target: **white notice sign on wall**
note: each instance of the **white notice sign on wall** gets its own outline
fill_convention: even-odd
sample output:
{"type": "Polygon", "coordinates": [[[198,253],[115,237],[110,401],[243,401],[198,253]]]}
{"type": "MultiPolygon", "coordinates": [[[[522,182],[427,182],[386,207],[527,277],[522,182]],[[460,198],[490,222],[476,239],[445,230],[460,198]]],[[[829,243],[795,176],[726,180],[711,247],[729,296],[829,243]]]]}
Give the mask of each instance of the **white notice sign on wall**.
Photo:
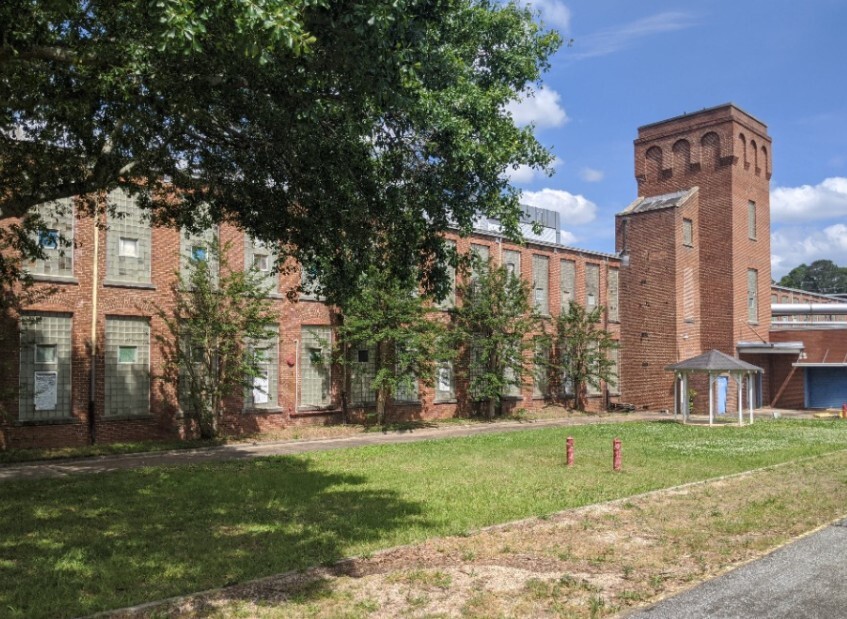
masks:
{"type": "Polygon", "coordinates": [[[255,405],[268,403],[269,399],[269,378],[267,374],[264,374],[253,377],[253,388],[252,392],[253,398],[253,402],[255,405]]]}
{"type": "Polygon", "coordinates": [[[34,373],[34,407],[36,411],[46,411],[55,410],[57,405],[57,395],[58,373],[55,371],[42,371],[34,373]]]}

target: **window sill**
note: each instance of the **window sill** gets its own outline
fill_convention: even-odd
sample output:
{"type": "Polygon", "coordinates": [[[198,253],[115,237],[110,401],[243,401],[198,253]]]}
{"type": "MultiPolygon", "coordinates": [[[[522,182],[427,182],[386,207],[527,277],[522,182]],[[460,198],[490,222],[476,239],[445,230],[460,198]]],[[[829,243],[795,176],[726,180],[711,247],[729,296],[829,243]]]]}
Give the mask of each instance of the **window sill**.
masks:
{"type": "Polygon", "coordinates": [[[24,427],[50,425],[82,425],[84,422],[78,418],[74,417],[65,417],[67,418],[51,419],[41,419],[15,420],[12,424],[13,427],[24,427]]]}
{"type": "Polygon", "coordinates": [[[32,280],[38,282],[44,282],[59,283],[77,285],[79,284],[79,280],[73,276],[52,275],[44,274],[30,274],[32,280]]]}
{"type": "Polygon", "coordinates": [[[156,286],[151,283],[129,282],[125,282],[113,280],[103,280],[103,287],[128,288],[150,290],[156,290],[156,286]]]}
{"type": "Polygon", "coordinates": [[[394,400],[396,401],[392,401],[392,405],[396,407],[415,407],[421,405],[421,400],[406,400],[398,401],[394,400]]]}
{"type": "Polygon", "coordinates": [[[454,404],[458,403],[456,398],[451,398],[453,399],[438,399],[433,401],[433,404],[454,404]]]}
{"type": "Polygon", "coordinates": [[[146,421],[153,420],[154,416],[148,413],[147,414],[137,415],[118,415],[98,417],[97,421],[109,422],[114,421],[140,421],[138,420],[146,421]]]}
{"type": "Polygon", "coordinates": [[[296,410],[298,411],[290,413],[292,417],[336,413],[340,413],[341,409],[331,406],[324,407],[308,406],[301,406],[296,410]]]}
{"type": "Polygon", "coordinates": [[[249,415],[277,414],[284,413],[285,409],[283,407],[276,406],[264,408],[256,407],[245,408],[243,411],[244,414],[249,415]]]}

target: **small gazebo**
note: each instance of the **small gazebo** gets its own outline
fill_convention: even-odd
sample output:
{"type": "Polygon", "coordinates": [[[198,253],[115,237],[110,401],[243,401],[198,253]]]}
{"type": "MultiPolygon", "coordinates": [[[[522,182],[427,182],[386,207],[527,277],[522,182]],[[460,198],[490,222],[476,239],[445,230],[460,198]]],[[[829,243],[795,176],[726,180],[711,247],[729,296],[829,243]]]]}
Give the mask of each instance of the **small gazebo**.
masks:
{"type": "Polygon", "coordinates": [[[708,373],[709,395],[709,426],[714,423],[715,396],[714,391],[718,376],[728,374],[736,381],[738,396],[738,419],[739,425],[743,425],[743,393],[742,382],[744,377],[748,377],[747,386],[747,398],[749,409],[749,423],[753,424],[753,407],[754,397],[752,376],[763,372],[762,368],[725,354],[717,350],[710,350],[699,355],[666,367],[665,370],[675,372],[674,391],[674,417],[682,412],[683,421],[688,422],[690,412],[688,394],[689,375],[693,373],[708,373]]]}

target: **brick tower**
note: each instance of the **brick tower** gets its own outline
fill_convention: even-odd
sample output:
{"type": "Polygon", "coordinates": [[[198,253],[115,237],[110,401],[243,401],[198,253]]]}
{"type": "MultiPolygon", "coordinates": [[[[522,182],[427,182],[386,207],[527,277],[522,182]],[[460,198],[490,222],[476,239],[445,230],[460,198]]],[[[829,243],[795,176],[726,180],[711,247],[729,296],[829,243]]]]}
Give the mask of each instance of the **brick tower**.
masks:
{"type": "Polygon", "coordinates": [[[673,377],[663,367],[714,348],[735,357],[738,341],[767,341],[770,327],[770,249],[769,182],[771,175],[771,141],[764,124],[730,103],[640,127],[635,142],[635,172],[640,197],[616,217],[616,247],[625,256],[620,278],[622,400],[650,408],[671,408],[673,404],[673,377]]]}

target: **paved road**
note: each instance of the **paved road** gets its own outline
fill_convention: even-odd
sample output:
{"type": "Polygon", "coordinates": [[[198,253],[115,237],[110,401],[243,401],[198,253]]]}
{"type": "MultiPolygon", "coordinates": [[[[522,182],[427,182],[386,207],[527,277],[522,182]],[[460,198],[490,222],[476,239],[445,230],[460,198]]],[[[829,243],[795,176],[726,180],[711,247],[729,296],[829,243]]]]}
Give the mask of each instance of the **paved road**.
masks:
{"type": "Polygon", "coordinates": [[[402,443],[426,440],[528,430],[544,428],[630,421],[669,419],[669,415],[646,413],[615,414],[598,417],[578,416],[566,418],[528,422],[500,422],[452,427],[423,428],[412,431],[393,431],[382,433],[369,433],[343,438],[231,444],[218,447],[197,449],[49,461],[0,466],[0,482],[6,481],[47,477],[62,477],[75,474],[97,473],[153,466],[166,466],[196,464],[267,456],[286,455],[390,443],[402,443]]]}
{"type": "Polygon", "coordinates": [[[847,617],[847,519],[786,546],[763,558],[646,609],[626,615],[628,619],[835,619],[847,617]]]}

